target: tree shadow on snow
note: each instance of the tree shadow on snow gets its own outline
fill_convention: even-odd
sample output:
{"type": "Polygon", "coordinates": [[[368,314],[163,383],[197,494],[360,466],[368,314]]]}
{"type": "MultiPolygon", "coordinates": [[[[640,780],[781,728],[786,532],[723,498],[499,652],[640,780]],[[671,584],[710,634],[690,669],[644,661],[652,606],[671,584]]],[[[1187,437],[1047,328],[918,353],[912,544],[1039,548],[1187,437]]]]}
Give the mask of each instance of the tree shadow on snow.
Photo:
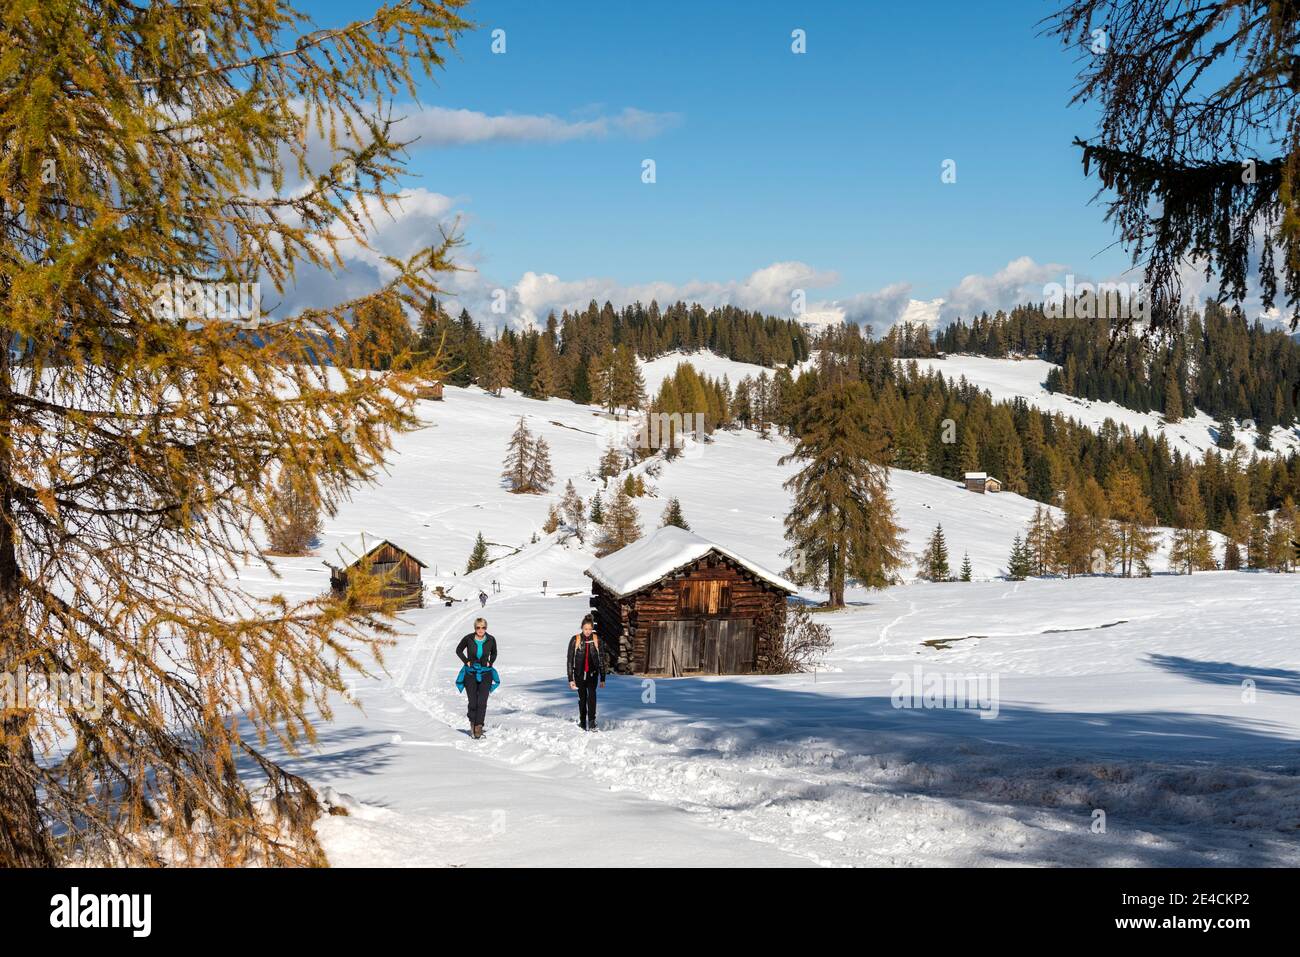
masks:
{"type": "MultiPolygon", "coordinates": [[[[833,678],[823,681],[824,691],[779,686],[786,678],[661,679],[653,682],[653,703],[641,678],[613,675],[600,697],[600,720],[607,732],[635,732],[676,762],[716,759],[739,771],[748,766],[786,770],[776,794],[762,791],[763,804],[827,799],[854,801],[868,795],[928,796],[958,802],[962,816],[987,823],[994,843],[1012,831],[1000,806],[1047,811],[1077,824],[1058,835],[1036,827],[1032,853],[1015,846],[991,847],[982,856],[988,863],[1131,863],[1172,866],[1211,862],[1258,866],[1285,862],[1300,837],[1300,746],[1288,727],[1254,720],[1188,712],[1126,710],[1110,712],[1061,711],[1003,702],[995,719],[968,710],[894,708],[889,695],[836,695],[833,678]],[[1093,834],[1089,826],[1095,809],[1106,811],[1109,834],[1093,834]],[[1160,837],[1151,840],[1135,833],[1148,828],[1160,837]]],[[[562,680],[531,682],[525,690],[542,702],[539,713],[569,722],[576,713],[575,697],[562,680]]],[[[735,811],[750,809],[756,800],[753,789],[738,786],[735,811]]]]}
{"type": "Polygon", "coordinates": [[[1169,655],[1153,654],[1147,656],[1147,661],[1161,669],[1208,683],[1239,686],[1247,679],[1252,680],[1257,690],[1294,695],[1300,694],[1300,671],[1277,668],[1265,668],[1235,664],[1228,662],[1204,661],[1169,655]]]}
{"type": "MultiPolygon", "coordinates": [[[[343,726],[323,722],[318,725],[316,743],[300,742],[297,754],[290,754],[277,742],[268,742],[261,752],[288,771],[306,778],[317,786],[361,775],[371,776],[381,774],[400,746],[392,743],[393,732],[355,725],[343,726]]],[[[264,779],[261,769],[252,759],[242,755],[236,762],[240,775],[256,785],[264,779]]],[[[251,725],[241,718],[241,732],[254,741],[251,725]]]]}

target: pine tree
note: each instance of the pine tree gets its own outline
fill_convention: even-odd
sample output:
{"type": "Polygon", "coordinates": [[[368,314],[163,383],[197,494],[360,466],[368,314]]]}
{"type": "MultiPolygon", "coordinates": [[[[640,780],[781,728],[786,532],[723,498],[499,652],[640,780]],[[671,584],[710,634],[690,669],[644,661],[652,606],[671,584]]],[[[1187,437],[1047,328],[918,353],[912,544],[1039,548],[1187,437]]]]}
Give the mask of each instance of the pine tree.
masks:
{"type": "Polygon", "coordinates": [[[480,531],[477,536],[466,566],[466,573],[471,573],[487,565],[489,561],[488,545],[480,531]]]}
{"type": "Polygon", "coordinates": [[[395,368],[409,368],[417,348],[417,338],[400,303],[391,299],[380,298],[363,303],[354,310],[352,320],[347,329],[342,350],[344,363],[354,369],[387,370],[395,368]]]}
{"type": "Polygon", "coordinates": [[[950,572],[948,551],[945,538],[941,524],[937,525],[921,555],[918,567],[918,576],[931,581],[940,582],[949,580],[951,576],[950,572]]]}
{"type": "Polygon", "coordinates": [[[1051,511],[1040,504],[1036,509],[1027,531],[1025,542],[1032,565],[1032,574],[1038,576],[1047,575],[1055,570],[1052,555],[1053,543],[1056,537],[1056,524],[1051,511]]]}
{"type": "Polygon", "coordinates": [[[962,476],[969,472],[980,471],[978,438],[972,424],[968,422],[963,424],[963,434],[958,461],[958,469],[962,476]]]}
{"type": "Polygon", "coordinates": [[[554,503],[549,507],[547,518],[543,525],[543,533],[550,534],[556,531],[562,523],[562,516],[560,507],[558,503],[554,503]]]}
{"type": "Polygon", "coordinates": [[[537,436],[532,443],[531,451],[528,462],[526,477],[526,491],[532,494],[541,494],[549,490],[554,481],[554,474],[549,452],[549,446],[543,437],[537,436]]]}
{"type": "Polygon", "coordinates": [[[910,423],[901,432],[893,450],[893,467],[918,472],[926,472],[929,468],[928,450],[919,429],[910,423]]]}
{"type": "Polygon", "coordinates": [[[1014,539],[1012,548],[1008,563],[1008,578],[1017,581],[1023,580],[1033,575],[1033,558],[1027,545],[1023,543],[1021,538],[1018,534],[1014,539]]]}
{"type": "Polygon", "coordinates": [[[613,406],[628,409],[641,408],[646,398],[644,380],[637,363],[635,353],[626,344],[618,347],[614,354],[611,373],[612,381],[611,385],[613,406]]]}
{"type": "Polygon", "coordinates": [[[1217,432],[1216,447],[1223,449],[1234,449],[1236,444],[1234,422],[1232,414],[1226,410],[1219,418],[1216,424],[1217,432]]]}
{"type": "Polygon", "coordinates": [[[1107,480],[1106,495],[1111,517],[1114,521],[1116,541],[1116,556],[1119,562],[1121,576],[1130,577],[1140,568],[1146,565],[1158,546],[1158,535],[1155,530],[1156,519],[1136,473],[1127,468],[1120,468],[1111,473],[1107,480]]]}
{"type": "Polygon", "coordinates": [[[1119,548],[1118,542],[1119,538],[1115,525],[1111,520],[1109,507],[1105,493],[1094,477],[1088,476],[1083,482],[1082,499],[1087,531],[1088,563],[1085,570],[1093,574],[1110,574],[1119,548]]]}
{"type": "Polygon", "coordinates": [[[597,554],[602,556],[613,552],[640,539],[641,533],[636,508],[626,490],[620,487],[608,510],[597,548],[597,554]]]}
{"type": "Polygon", "coordinates": [[[587,376],[592,402],[604,408],[612,415],[615,411],[619,395],[616,382],[614,353],[611,350],[605,353],[597,353],[592,356],[588,366],[587,376]]]}
{"type": "Polygon", "coordinates": [[[1164,417],[1166,422],[1172,424],[1179,422],[1183,416],[1183,407],[1181,389],[1177,380],[1174,375],[1170,374],[1166,381],[1164,401],[1164,417]]]}
{"type": "Polygon", "coordinates": [[[605,516],[600,494],[598,491],[593,498],[591,506],[590,521],[595,524],[599,525],[603,525],[605,521],[605,516]]]}
{"type": "Polygon", "coordinates": [[[1230,532],[1225,529],[1225,537],[1223,559],[1223,569],[1233,571],[1239,570],[1242,566],[1242,557],[1235,527],[1230,532]]]}
{"type": "Polygon", "coordinates": [[[1296,553],[1292,543],[1297,537],[1297,520],[1295,502],[1288,496],[1274,514],[1267,545],[1268,567],[1277,572],[1289,572],[1295,567],[1296,553]]]}
{"type": "Polygon", "coordinates": [[[509,340],[503,335],[496,340],[492,347],[483,386],[487,391],[499,396],[506,387],[510,385],[514,377],[514,350],[509,340]]]}
{"type": "Polygon", "coordinates": [[[320,507],[315,496],[315,488],[309,477],[298,470],[286,467],[281,469],[279,478],[271,494],[271,501],[268,512],[272,517],[267,527],[269,547],[272,553],[287,556],[306,555],[321,527],[320,507]]]}
{"type": "Polygon", "coordinates": [[[960,580],[964,582],[968,582],[972,581],[972,567],[968,552],[964,556],[960,572],[960,580]]]}
{"type": "Polygon", "coordinates": [[[571,478],[566,484],[564,495],[561,501],[561,509],[567,524],[575,530],[581,541],[583,534],[583,527],[585,523],[585,505],[581,497],[577,492],[571,478]]]}
{"type": "Polygon", "coordinates": [[[792,509],[784,522],[790,555],[801,555],[803,568],[797,572],[810,584],[825,582],[831,607],[843,607],[845,586],[850,575],[871,588],[888,584],[904,561],[901,534],[888,493],[887,444],[872,431],[866,391],[862,383],[852,383],[824,389],[808,399],[803,414],[806,423],[793,452],[780,460],[783,464],[795,459],[806,464],[784,486],[793,492],[792,509]]]}
{"type": "Polygon", "coordinates": [[[559,375],[555,353],[548,339],[542,337],[538,343],[533,365],[533,374],[530,385],[530,395],[534,398],[544,400],[559,393],[559,375]]]}
{"type": "Polygon", "coordinates": [[[1191,574],[1195,571],[1214,567],[1210,538],[1206,526],[1205,510],[1197,482],[1191,478],[1183,480],[1180,484],[1170,556],[1171,568],[1180,573],[1191,574]]]}
{"type": "Polygon", "coordinates": [[[1252,569],[1265,569],[1271,566],[1271,548],[1272,534],[1270,517],[1265,513],[1252,515],[1247,551],[1248,566],[1252,569]]]}
{"type": "Polygon", "coordinates": [[[601,478],[606,480],[619,474],[626,467],[626,459],[624,453],[614,446],[610,446],[603,453],[599,462],[598,473],[601,478]]]}
{"type": "Polygon", "coordinates": [[[280,299],[296,277],[336,274],[338,241],[370,249],[365,222],[402,189],[406,159],[384,90],[402,90],[441,67],[445,51],[467,27],[456,0],[391,5],[382,17],[336,18],[322,31],[286,0],[241,4],[70,2],[5,8],[0,209],[0,674],[47,666],[63,675],[104,677],[106,707],[91,720],[55,699],[0,710],[0,868],[64,864],[325,864],[314,827],[320,808],[311,787],[274,757],[312,739],[327,698],[391,635],[395,605],[364,575],[337,594],[261,597],[235,569],[270,566],[249,529],[275,522],[264,483],[284,467],[309,477],[308,496],[327,510],[377,471],[396,436],[419,426],[411,392],[439,371],[409,349],[410,325],[390,325],[350,338],[370,306],[384,317],[423,306],[453,244],[422,245],[351,299],[285,317],[260,314],[261,288],[280,299]],[[361,374],[341,361],[355,345],[361,374]]]}
{"type": "Polygon", "coordinates": [[[1085,506],[1082,490],[1075,484],[1066,490],[1060,523],[1055,527],[1051,542],[1052,566],[1069,577],[1090,572],[1094,547],[1092,537],[1092,528],[1085,506]]]}
{"type": "Polygon", "coordinates": [[[522,416],[509,442],[502,475],[512,492],[519,494],[530,490],[530,472],[534,458],[534,440],[525,420],[522,416]]]}
{"type": "Polygon", "coordinates": [[[670,499],[663,514],[661,522],[661,527],[673,526],[689,531],[691,526],[685,520],[679,500],[675,497],[670,499]]]}

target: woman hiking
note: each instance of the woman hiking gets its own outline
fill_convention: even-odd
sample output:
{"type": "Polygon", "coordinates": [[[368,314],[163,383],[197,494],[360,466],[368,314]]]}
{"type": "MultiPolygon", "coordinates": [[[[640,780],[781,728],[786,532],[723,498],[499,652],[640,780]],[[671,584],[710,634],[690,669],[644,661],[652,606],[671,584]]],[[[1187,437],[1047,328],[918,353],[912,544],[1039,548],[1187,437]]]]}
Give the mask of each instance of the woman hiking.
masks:
{"type": "Polygon", "coordinates": [[[597,681],[602,689],[605,685],[606,671],[604,655],[598,637],[595,633],[592,615],[587,615],[582,620],[581,631],[570,640],[566,657],[569,688],[577,691],[579,700],[579,724],[583,731],[596,731],[597,681]]]}
{"type": "Polygon", "coordinates": [[[483,734],[488,697],[501,683],[494,665],[497,655],[496,639],[487,631],[487,621],[482,617],[475,619],[474,632],[463,637],[455,650],[463,665],[455,681],[457,689],[466,693],[468,702],[467,716],[472,737],[478,740],[483,734]]]}

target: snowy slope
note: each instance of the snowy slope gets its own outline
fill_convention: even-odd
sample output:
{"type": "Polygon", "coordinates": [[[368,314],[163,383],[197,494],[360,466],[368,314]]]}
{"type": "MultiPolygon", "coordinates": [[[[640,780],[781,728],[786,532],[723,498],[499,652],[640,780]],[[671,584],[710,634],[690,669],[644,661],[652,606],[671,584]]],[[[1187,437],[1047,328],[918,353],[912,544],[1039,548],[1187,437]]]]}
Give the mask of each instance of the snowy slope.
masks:
{"type": "MultiPolygon", "coordinates": [[[[1038,359],[998,359],[967,355],[951,355],[941,359],[915,359],[921,371],[936,371],[955,382],[963,376],[972,384],[990,393],[994,400],[1005,401],[1021,397],[1032,407],[1049,412],[1058,412],[1089,427],[1099,428],[1108,418],[1136,433],[1146,430],[1154,436],[1164,433],[1172,449],[1198,457],[1215,446],[1217,431],[1214,419],[1200,410],[1176,424],[1167,425],[1160,414],[1138,412],[1112,402],[1092,401],[1047,391],[1044,384],[1054,364],[1038,359]]],[[[1300,449],[1300,430],[1274,427],[1270,435],[1274,449],[1281,454],[1300,449]]],[[[1237,423],[1236,439],[1248,455],[1254,450],[1255,430],[1237,423]]]]}
{"type": "MultiPolygon", "coordinates": [[[[317,785],[348,795],[349,815],[324,818],[317,827],[332,863],[343,865],[499,865],[1098,864],[1300,864],[1300,652],[1293,638],[1300,591],[1294,576],[1227,572],[1181,577],[901,585],[883,592],[854,591],[845,612],[818,616],[831,628],[836,647],[816,674],[658,680],[612,676],[601,696],[601,734],[581,734],[561,663],[565,643],[588,608],[590,551],[573,539],[539,533],[547,509],[570,475],[586,500],[600,485],[591,475],[605,439],[603,415],[575,404],[447,388],[445,401],[420,403],[428,428],[399,438],[388,473],[330,517],[317,555],[279,561],[280,580],[249,572],[248,586],[306,597],[327,587],[321,556],[360,531],[392,539],[415,553],[457,597],[492,593],[485,610],[473,599],[408,612],[385,666],[350,681],[363,710],[338,700],[315,748],[286,762],[317,785]],[[500,643],[502,686],[491,700],[486,740],[468,738],[452,648],[481,612],[500,643]],[[998,678],[997,717],[986,719],[967,709],[894,709],[890,691],[919,664],[925,671],[998,678]],[[520,415],[550,442],[558,480],[553,496],[514,496],[499,478],[506,442],[520,415]],[[479,530],[493,545],[494,562],[470,577],[459,574],[479,530]],[[1109,816],[1105,835],[1089,828],[1098,807],[1109,816]],[[1254,699],[1245,701],[1242,680],[1254,681],[1254,699]]],[[[669,495],[677,495],[694,530],[777,572],[782,568],[787,443],[749,433],[725,433],[664,467],[639,507],[646,530],[654,527],[669,495]]],[[[894,471],[891,487],[910,548],[916,549],[942,520],[956,565],[969,549],[977,578],[997,575],[1035,504],[1014,494],[977,496],[942,478],[894,471]]]]}
{"type": "Polygon", "coordinates": [[[663,381],[673,375],[680,364],[690,364],[699,373],[712,379],[722,379],[725,375],[733,388],[739,381],[747,376],[756,379],[765,373],[770,379],[775,370],[758,364],[741,362],[724,357],[707,350],[690,353],[678,351],[667,353],[652,360],[639,360],[639,365],[645,382],[647,394],[652,397],[657,393],[663,381]]]}

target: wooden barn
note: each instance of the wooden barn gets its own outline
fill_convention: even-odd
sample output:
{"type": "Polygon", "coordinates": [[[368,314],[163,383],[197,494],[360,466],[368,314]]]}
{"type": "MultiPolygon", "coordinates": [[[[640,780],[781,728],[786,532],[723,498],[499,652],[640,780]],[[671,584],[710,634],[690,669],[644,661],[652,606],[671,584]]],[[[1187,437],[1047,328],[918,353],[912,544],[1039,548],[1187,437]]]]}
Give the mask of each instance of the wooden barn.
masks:
{"type": "Polygon", "coordinates": [[[764,670],[769,657],[768,638],[779,633],[785,619],[787,597],[798,589],[794,584],[718,545],[688,531],[668,526],[595,562],[585,573],[593,580],[591,603],[598,633],[607,644],[613,668],[620,673],[671,676],[710,674],[741,674],[764,670]]]}
{"type": "Polygon", "coordinates": [[[422,570],[428,566],[408,552],[387,540],[363,534],[340,544],[337,550],[337,564],[326,560],[325,564],[331,569],[331,588],[338,593],[346,589],[349,573],[364,560],[368,560],[370,573],[378,576],[391,575],[383,590],[383,596],[399,599],[399,608],[423,608],[423,593],[422,570]]]}
{"type": "Polygon", "coordinates": [[[967,490],[979,493],[996,493],[1002,491],[1002,484],[999,479],[991,476],[984,472],[965,472],[964,477],[964,483],[967,490]]]}
{"type": "Polygon", "coordinates": [[[444,397],[444,387],[443,382],[439,381],[425,384],[416,388],[416,395],[418,399],[436,400],[441,401],[444,397]]]}

